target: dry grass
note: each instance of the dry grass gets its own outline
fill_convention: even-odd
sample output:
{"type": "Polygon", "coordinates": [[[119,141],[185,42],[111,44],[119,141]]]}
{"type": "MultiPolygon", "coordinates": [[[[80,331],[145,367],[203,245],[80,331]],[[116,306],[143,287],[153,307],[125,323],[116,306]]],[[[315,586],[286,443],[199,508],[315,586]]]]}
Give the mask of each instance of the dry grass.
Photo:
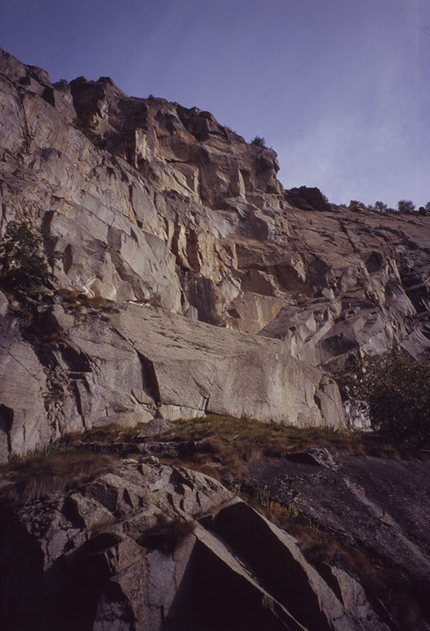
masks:
{"type": "MultiPolygon", "coordinates": [[[[84,313],[98,315],[102,312],[106,314],[119,313],[119,310],[114,301],[108,299],[100,296],[91,297],[83,293],[75,291],[71,291],[64,289],[60,289],[58,292],[63,306],[68,312],[76,316],[82,315],[84,313]]],[[[105,314],[101,319],[108,319],[105,314]]]]}
{"type": "MultiPolygon", "coordinates": [[[[245,418],[240,419],[232,417],[212,414],[202,418],[175,421],[173,430],[159,436],[153,436],[147,439],[148,444],[154,441],[166,446],[159,456],[171,463],[198,469],[220,478],[223,473],[239,473],[243,465],[263,457],[284,457],[288,454],[302,451],[315,446],[360,455],[364,454],[396,458],[417,456],[412,452],[404,454],[385,442],[375,433],[339,432],[325,428],[301,428],[271,423],[263,423],[245,418]]],[[[133,442],[140,430],[140,426],[124,428],[114,423],[77,434],[66,435],[58,444],[59,452],[35,454],[26,458],[18,459],[6,467],[10,474],[14,475],[16,481],[34,474],[39,477],[46,474],[52,477],[75,479],[77,469],[85,476],[85,471],[96,470],[98,460],[102,468],[112,466],[112,460],[103,461],[107,456],[85,451],[85,445],[98,442],[108,445],[124,442],[133,442]]],[[[264,505],[263,499],[259,498],[260,505],[264,505]]]]}
{"type": "MultiPolygon", "coordinates": [[[[405,579],[386,568],[380,568],[373,559],[359,551],[349,549],[332,534],[300,513],[294,505],[285,505],[273,499],[265,488],[251,496],[240,493],[240,476],[247,463],[262,457],[281,457],[316,446],[359,455],[364,454],[394,458],[407,457],[417,458],[412,452],[404,454],[388,445],[376,434],[352,432],[344,433],[318,428],[298,428],[224,416],[210,415],[204,418],[176,422],[171,432],[147,440],[164,444],[165,450],[159,455],[166,462],[196,469],[225,482],[232,479],[239,485],[233,490],[263,512],[276,524],[296,537],[305,556],[324,574],[328,565],[341,567],[364,586],[372,603],[384,602],[389,610],[391,619],[404,631],[417,631],[421,614],[416,601],[425,603],[425,593],[420,599],[419,594],[423,587],[408,585],[405,579]]],[[[0,495],[13,503],[23,503],[41,498],[57,491],[63,492],[85,483],[114,468],[117,461],[113,456],[85,451],[85,443],[102,442],[107,444],[134,440],[141,427],[125,428],[112,424],[77,435],[69,435],[62,440],[58,451],[30,455],[0,468],[0,474],[7,482],[0,495]]],[[[193,530],[193,524],[180,519],[170,520],[161,516],[156,526],[144,534],[141,544],[149,548],[169,552],[193,530]]],[[[109,522],[99,526],[102,530],[110,526],[109,522]]]]}
{"type": "Polygon", "coordinates": [[[185,538],[195,530],[195,523],[179,517],[173,518],[168,518],[161,513],[157,518],[157,525],[150,529],[145,531],[139,538],[138,543],[148,549],[152,550],[157,549],[167,554],[172,553],[185,538]]]}
{"type": "MultiPolygon", "coordinates": [[[[233,490],[261,511],[271,520],[296,538],[306,558],[324,575],[329,565],[342,568],[362,584],[372,604],[384,603],[394,624],[405,631],[418,631],[421,615],[417,601],[425,609],[426,597],[422,586],[409,585],[406,579],[386,568],[379,567],[375,561],[362,552],[348,548],[332,534],[305,516],[293,505],[285,505],[271,498],[266,487],[250,496],[240,492],[240,478],[246,464],[262,457],[281,457],[316,446],[357,455],[369,455],[396,458],[418,458],[412,453],[400,453],[376,434],[353,432],[345,433],[319,428],[298,428],[224,416],[210,415],[204,418],[175,422],[173,430],[166,434],[149,438],[147,442],[163,443],[164,451],[159,456],[166,462],[199,470],[221,481],[238,485],[233,490]]],[[[62,440],[58,451],[30,455],[0,468],[0,475],[9,482],[0,495],[13,503],[23,503],[41,498],[57,491],[63,492],[85,483],[114,468],[117,461],[113,456],[85,451],[85,443],[102,442],[107,444],[134,441],[141,427],[125,428],[112,424],[77,435],[69,435],[62,440]]],[[[161,516],[156,526],[143,534],[141,544],[150,549],[157,549],[169,554],[193,529],[193,524],[181,519],[169,519],[161,516]]],[[[110,521],[99,525],[95,531],[103,531],[111,525],[110,521]]]]}
{"type": "Polygon", "coordinates": [[[123,427],[115,423],[111,423],[100,427],[96,427],[79,433],[70,433],[61,438],[60,443],[62,445],[71,447],[84,445],[88,443],[104,443],[108,444],[126,442],[133,442],[141,429],[141,425],[130,427],[123,427]]]}
{"type": "MultiPolygon", "coordinates": [[[[316,427],[302,428],[272,423],[265,423],[245,418],[240,419],[221,415],[210,414],[205,417],[188,420],[179,420],[174,422],[174,429],[161,435],[148,437],[145,443],[157,442],[166,444],[162,457],[183,466],[190,465],[199,468],[208,464],[211,468],[231,469],[231,473],[238,473],[241,464],[257,460],[261,457],[284,457],[288,454],[305,450],[311,447],[325,447],[332,451],[341,451],[353,455],[369,455],[396,459],[429,460],[426,453],[414,451],[401,451],[376,432],[342,431],[316,427]],[[178,444],[184,448],[178,449],[178,444]]],[[[108,444],[135,441],[141,426],[125,428],[115,424],[110,424],[98,428],[94,428],[83,433],[66,435],[60,442],[65,445],[83,445],[87,443],[100,442],[108,444]]]]}
{"type": "Polygon", "coordinates": [[[205,418],[175,422],[175,428],[169,434],[158,437],[160,441],[166,442],[166,459],[173,463],[198,469],[226,483],[233,479],[233,491],[261,511],[272,521],[295,537],[306,558],[324,575],[329,565],[339,567],[358,580],[364,587],[371,603],[378,609],[384,603],[388,617],[396,628],[406,631],[418,631],[422,613],[428,607],[425,597],[420,597],[423,587],[410,585],[407,577],[381,565],[363,551],[348,548],[336,536],[305,516],[293,505],[285,505],[271,498],[265,487],[251,496],[240,491],[241,473],[247,462],[263,457],[284,457],[288,454],[303,451],[312,447],[326,447],[329,451],[396,459],[428,460],[428,455],[415,451],[401,451],[388,442],[385,437],[377,433],[341,432],[319,428],[298,428],[272,424],[265,424],[247,419],[238,419],[222,416],[209,415],[205,418]],[[178,459],[178,441],[194,443],[194,452],[188,452],[186,461],[178,459]],[[168,454],[169,441],[176,441],[176,446],[169,460],[168,454]]]}
{"type": "Polygon", "coordinates": [[[0,474],[9,482],[2,488],[1,497],[10,503],[24,503],[43,498],[57,491],[64,492],[85,483],[114,468],[117,460],[111,455],[80,451],[60,451],[48,453],[35,453],[23,458],[18,458],[0,468],[0,474]]]}
{"type": "MultiPolygon", "coordinates": [[[[203,418],[176,421],[174,430],[157,438],[161,442],[166,443],[166,448],[162,456],[170,462],[196,468],[201,471],[209,468],[213,476],[222,479],[224,474],[240,475],[243,466],[264,456],[282,458],[291,453],[298,452],[314,447],[325,447],[330,450],[346,452],[351,455],[369,455],[392,458],[420,458],[417,454],[404,454],[381,438],[377,433],[349,432],[340,432],[325,428],[301,428],[271,423],[263,423],[253,420],[214,415],[209,415],[203,418]],[[179,457],[178,443],[192,445],[186,452],[186,457],[179,457]]],[[[158,440],[155,436],[150,440],[158,440]]]]}

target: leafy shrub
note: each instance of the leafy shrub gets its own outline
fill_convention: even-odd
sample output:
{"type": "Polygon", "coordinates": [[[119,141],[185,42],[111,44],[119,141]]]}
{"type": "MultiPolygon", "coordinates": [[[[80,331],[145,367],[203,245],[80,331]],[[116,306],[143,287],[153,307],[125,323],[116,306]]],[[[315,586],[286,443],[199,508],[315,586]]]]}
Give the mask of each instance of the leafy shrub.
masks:
{"type": "Polygon", "coordinates": [[[421,448],[430,438],[430,362],[420,362],[414,361],[401,353],[391,352],[383,355],[356,360],[350,372],[345,379],[343,385],[344,391],[350,399],[362,400],[367,403],[370,417],[373,427],[387,434],[397,445],[408,444],[421,448]]]}
{"type": "Polygon", "coordinates": [[[42,286],[49,287],[54,277],[49,268],[62,256],[59,252],[54,252],[51,256],[47,256],[44,251],[44,245],[45,239],[40,231],[31,227],[30,223],[12,221],[7,224],[5,232],[0,244],[0,284],[5,288],[11,290],[22,290],[30,294],[42,286]]]}
{"type": "Polygon", "coordinates": [[[265,148],[266,146],[264,137],[256,136],[255,136],[251,142],[252,145],[262,148],[265,148]]]}
{"type": "Polygon", "coordinates": [[[386,204],[384,202],[380,201],[376,201],[374,205],[374,211],[382,213],[387,212],[388,208],[386,204]]]}
{"type": "Polygon", "coordinates": [[[370,209],[371,211],[372,207],[365,206],[365,204],[358,200],[350,200],[350,202],[348,206],[348,209],[353,211],[358,212],[370,209]]]}
{"type": "Polygon", "coordinates": [[[398,203],[398,212],[401,213],[410,213],[415,212],[416,209],[414,203],[410,200],[400,200],[398,203]]]}

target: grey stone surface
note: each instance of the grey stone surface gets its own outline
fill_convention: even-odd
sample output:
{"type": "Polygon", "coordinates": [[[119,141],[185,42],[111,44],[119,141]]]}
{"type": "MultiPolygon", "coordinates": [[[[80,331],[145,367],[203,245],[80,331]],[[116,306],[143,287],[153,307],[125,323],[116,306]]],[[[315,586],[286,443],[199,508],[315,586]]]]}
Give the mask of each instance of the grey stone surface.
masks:
{"type": "Polygon", "coordinates": [[[115,312],[103,318],[103,309],[75,310],[76,304],[57,304],[33,315],[33,320],[26,326],[11,317],[3,329],[0,367],[2,376],[1,389],[3,409],[1,461],[5,461],[10,453],[22,454],[43,446],[63,434],[114,423],[126,427],[138,426],[160,415],[170,421],[180,418],[195,418],[210,412],[303,426],[325,425],[336,428],[344,427],[344,414],[337,388],[319,369],[294,359],[283,342],[219,328],[153,307],[126,303],[116,303],[115,312]],[[31,332],[30,343],[24,340],[31,332]]]}
{"type": "MultiPolygon", "coordinates": [[[[64,433],[116,421],[123,423],[144,422],[159,414],[170,420],[200,416],[208,411],[304,425],[343,426],[343,414],[336,385],[315,368],[322,367],[336,374],[354,351],[375,354],[400,344],[413,358],[424,358],[429,352],[427,256],[430,218],[424,215],[383,215],[361,209],[359,213],[325,203],[316,189],[283,190],[275,175],[278,169],[275,152],[249,145],[241,137],[218,124],[211,114],[158,99],[128,98],[106,77],[92,83],[81,78],[68,84],[51,86],[48,75],[1,52],[2,79],[0,140],[2,189],[2,224],[25,217],[48,230],[63,258],[54,271],[61,289],[71,291],[68,307],[59,300],[46,314],[63,337],[61,343],[49,342],[45,324],[43,357],[34,327],[42,312],[27,327],[7,324],[5,297],[1,303],[4,333],[11,341],[3,350],[3,370],[9,371],[8,349],[13,344],[32,366],[26,401],[16,401],[16,387],[9,387],[1,424],[1,457],[35,448],[64,433]],[[29,431],[23,432],[24,409],[34,408],[29,431]],[[92,307],[78,299],[79,291],[95,301],[92,307]],[[234,336],[230,329],[253,335],[234,336]],[[217,326],[207,329],[198,320],[217,326]],[[145,309],[142,304],[164,310],[145,309]],[[125,301],[140,303],[126,307],[125,301]]],[[[17,370],[16,384],[23,383],[19,361],[10,360],[9,382],[17,370]]]]}
{"type": "Polygon", "coordinates": [[[31,345],[20,338],[17,321],[3,322],[3,327],[0,333],[0,461],[5,463],[10,455],[22,453],[30,449],[45,446],[53,436],[53,430],[49,423],[44,406],[44,400],[48,395],[45,373],[31,345]]]}
{"type": "MultiPolygon", "coordinates": [[[[403,592],[403,599],[409,588],[413,599],[419,601],[423,614],[417,616],[417,622],[408,622],[408,615],[414,608],[407,600],[399,612],[403,617],[404,628],[426,629],[424,621],[418,619],[427,616],[427,595],[429,587],[430,557],[430,539],[427,524],[430,514],[427,498],[430,466],[429,462],[415,462],[329,452],[324,449],[312,449],[283,458],[269,458],[248,465],[245,475],[250,492],[262,489],[273,500],[292,507],[349,549],[362,554],[366,560],[362,570],[370,584],[375,578],[379,585],[379,599],[389,597],[390,576],[397,576],[407,587],[403,592]]],[[[330,584],[341,599],[346,609],[350,609],[361,616],[364,622],[367,615],[361,588],[339,569],[330,571],[330,584]]],[[[369,620],[369,628],[374,628],[369,620]]]]}
{"type": "Polygon", "coordinates": [[[428,355],[428,248],[430,216],[418,214],[406,215],[373,213],[362,207],[359,212],[327,204],[318,189],[283,190],[276,178],[278,167],[275,151],[248,145],[240,136],[218,124],[210,113],[153,98],[147,99],[129,98],[105,77],[94,83],[81,78],[65,85],[51,86],[46,72],[33,70],[2,52],[0,64],[3,73],[0,139],[2,187],[2,225],[14,218],[30,217],[34,224],[48,227],[64,257],[56,272],[61,286],[112,299],[144,301],[218,325],[286,340],[294,356],[314,365],[324,364],[336,371],[354,348],[377,354],[400,342],[415,357],[428,355]],[[45,90],[53,94],[47,101],[45,90]]]}
{"type": "MultiPolygon", "coordinates": [[[[337,374],[353,352],[381,353],[398,344],[416,359],[430,357],[429,278],[430,216],[379,214],[362,208],[353,212],[327,203],[318,189],[300,188],[285,192],[275,176],[279,168],[274,150],[249,145],[238,135],[217,123],[211,114],[156,98],[129,98],[106,77],[95,82],[84,79],[52,85],[47,73],[0,51],[0,125],[1,231],[12,220],[25,220],[48,231],[63,258],[53,270],[58,290],[35,299],[0,294],[0,462],[43,446],[66,433],[116,423],[124,427],[149,423],[160,415],[168,421],[217,413],[299,425],[345,426],[338,388],[324,370],[337,374]]],[[[209,477],[160,465],[153,456],[140,463],[130,460],[84,487],[12,509],[1,504],[0,534],[0,622],[7,631],[143,630],[230,629],[371,630],[386,631],[357,581],[335,565],[323,577],[306,561],[294,541],[209,477]]],[[[282,462],[300,469],[285,495],[310,517],[320,519],[351,543],[378,532],[370,547],[395,566],[400,557],[424,584],[428,576],[428,553],[422,549],[425,511],[416,511],[403,526],[391,495],[375,484],[372,495],[362,481],[375,471],[385,480],[385,465],[350,470],[319,449],[300,462],[282,462]],[[350,500],[349,511],[339,510],[336,488],[350,500]],[[319,484],[304,488],[309,467],[319,484]]],[[[405,488],[407,470],[389,469],[398,488],[413,498],[414,488],[405,488]]]]}
{"type": "Polygon", "coordinates": [[[7,298],[4,293],[0,291],[0,317],[4,317],[6,315],[8,308],[9,304],[7,298]]]}
{"type": "MultiPolygon", "coordinates": [[[[246,144],[242,137],[219,125],[210,114],[159,99],[128,98],[106,77],[90,83],[84,79],[51,86],[47,73],[24,65],[2,51],[2,100],[0,138],[2,189],[2,224],[25,217],[49,230],[64,258],[54,271],[61,287],[116,301],[139,301],[225,328],[280,339],[295,358],[314,366],[322,365],[336,373],[353,351],[380,353],[399,343],[415,358],[429,354],[427,254],[430,217],[423,215],[398,216],[367,211],[354,212],[325,203],[317,189],[284,190],[276,178],[278,167],[275,151],[246,144]]],[[[209,399],[217,410],[267,417],[267,397],[257,383],[256,401],[247,407],[236,402],[234,378],[236,361],[231,358],[223,369],[226,381],[222,385],[218,368],[218,385],[209,393],[205,373],[200,388],[192,390],[189,402],[181,400],[171,388],[168,365],[157,362],[165,415],[172,419],[199,413],[209,399]]],[[[81,325],[82,347],[89,357],[97,344],[101,355],[94,363],[117,361],[116,379],[137,381],[135,356],[128,369],[121,343],[113,339],[85,341],[81,325]],[[115,360],[106,347],[114,342],[119,352],[115,360]]],[[[87,400],[94,387],[89,373],[87,381],[75,383],[76,396],[82,398],[83,424],[114,413],[110,403],[104,411],[100,402],[87,400]]],[[[326,382],[316,402],[333,425],[338,425],[338,394],[326,382]]],[[[313,389],[303,383],[302,408],[288,414],[302,422],[314,414],[313,389]]],[[[118,393],[119,414],[134,407],[118,393]]],[[[272,406],[275,420],[286,414],[282,402],[272,406]]],[[[258,367],[251,357],[248,390],[258,367]]],[[[175,365],[182,382],[195,379],[175,365]]],[[[82,420],[75,417],[65,422],[76,427],[82,420]]],[[[104,382],[103,387],[110,395],[116,387],[104,382]]],[[[274,377],[274,381],[281,382],[283,369],[274,377]]],[[[134,391],[146,391],[134,382],[134,391]]]]}
{"type": "Polygon", "coordinates": [[[161,434],[168,432],[175,426],[164,418],[155,418],[146,423],[136,438],[144,438],[161,434]]]}
{"type": "Polygon", "coordinates": [[[48,631],[84,628],[102,631],[109,629],[151,631],[193,628],[233,630],[242,626],[252,630],[333,631],[359,631],[364,613],[373,616],[374,630],[386,631],[357,584],[345,573],[332,569],[340,585],[342,602],[301,553],[294,538],[279,529],[213,479],[202,474],[181,468],[124,461],[117,469],[66,495],[60,493],[12,509],[0,504],[0,586],[5,598],[0,599],[0,622],[6,631],[18,624],[21,631],[48,631]],[[32,573],[23,576],[22,571],[31,554],[32,573]],[[4,571],[10,557],[17,561],[8,573],[4,571]],[[37,598],[28,600],[27,589],[36,590],[37,598]]]}

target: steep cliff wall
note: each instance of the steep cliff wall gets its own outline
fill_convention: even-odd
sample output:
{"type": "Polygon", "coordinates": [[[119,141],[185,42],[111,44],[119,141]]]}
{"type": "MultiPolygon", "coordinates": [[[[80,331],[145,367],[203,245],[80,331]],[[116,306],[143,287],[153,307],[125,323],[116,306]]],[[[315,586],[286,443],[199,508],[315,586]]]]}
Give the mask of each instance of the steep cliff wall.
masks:
{"type": "Polygon", "coordinates": [[[170,418],[215,411],[290,423],[343,425],[337,387],[317,367],[337,371],[352,351],[381,352],[399,343],[417,358],[428,353],[428,256],[430,217],[420,215],[398,216],[352,211],[329,204],[317,189],[298,188],[286,192],[276,178],[278,166],[274,150],[247,144],[239,135],[218,124],[211,114],[160,99],[127,97],[106,77],[94,82],[81,78],[52,85],[47,74],[2,52],[0,56],[1,105],[0,114],[1,229],[11,220],[26,220],[48,231],[63,258],[54,270],[60,291],[37,304],[18,307],[11,294],[2,300],[2,402],[0,428],[2,458],[40,445],[64,432],[123,417],[145,420],[160,413],[170,418]],[[105,314],[93,304],[79,309],[78,293],[96,300],[114,300],[118,314],[105,314]],[[75,312],[69,303],[75,295],[75,312]]]}
{"type": "MultiPolygon", "coordinates": [[[[253,146],[205,112],[155,98],[129,98],[107,78],[51,84],[47,72],[21,63],[0,50],[0,199],[2,235],[11,220],[24,220],[52,235],[49,247],[63,254],[54,270],[56,285],[29,296],[10,288],[0,292],[0,462],[47,445],[63,435],[115,423],[125,428],[163,419],[195,418],[210,412],[254,419],[303,426],[346,426],[338,389],[332,378],[354,352],[379,353],[399,344],[416,359],[430,354],[429,281],[430,216],[422,215],[385,215],[331,205],[317,189],[301,187],[286,192],[276,178],[278,166],[274,150],[253,146]]],[[[353,631],[400,629],[428,630],[428,542],[425,533],[427,464],[385,461],[318,450],[250,459],[238,479],[230,471],[230,482],[274,502],[283,515],[306,516],[318,546],[321,529],[351,548],[351,557],[337,547],[330,558],[310,565],[293,539],[211,478],[182,468],[160,464],[138,437],[128,445],[112,444],[111,450],[123,449],[122,457],[88,479],[80,469],[80,454],[94,463],[106,445],[74,446],[56,456],[67,478],[52,470],[40,476],[25,467],[3,469],[0,481],[0,625],[7,630],[104,629],[274,629],[353,631]],[[392,615],[392,603],[406,593],[411,610],[392,615]],[[384,570],[394,581],[372,593],[371,582],[384,581],[384,570]],[[364,580],[349,563],[357,552],[364,580]],[[387,594],[399,578],[408,586],[387,594]]],[[[217,452],[207,466],[218,467],[217,452]]]]}
{"type": "Polygon", "coordinates": [[[340,399],[336,385],[319,370],[292,358],[284,342],[228,331],[150,307],[135,304],[84,306],[77,311],[76,302],[62,303],[61,296],[54,305],[38,304],[33,313],[27,309],[27,324],[22,323],[22,306],[15,317],[9,312],[1,319],[2,325],[0,365],[2,376],[0,383],[0,462],[6,461],[11,454],[22,454],[72,431],[80,431],[112,422],[130,426],[161,416],[167,419],[194,418],[211,412],[300,425],[318,425],[343,426],[343,417],[340,399]]]}

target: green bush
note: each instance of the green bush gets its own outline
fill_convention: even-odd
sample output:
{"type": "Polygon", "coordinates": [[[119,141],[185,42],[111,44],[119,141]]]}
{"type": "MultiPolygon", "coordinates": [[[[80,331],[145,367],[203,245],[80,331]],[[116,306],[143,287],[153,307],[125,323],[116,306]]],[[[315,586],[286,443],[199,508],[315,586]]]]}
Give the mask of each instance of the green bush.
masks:
{"type": "Polygon", "coordinates": [[[398,212],[401,213],[407,213],[405,214],[411,213],[416,211],[416,209],[414,203],[410,200],[400,200],[398,203],[398,212]]]}
{"type": "Polygon", "coordinates": [[[366,205],[363,203],[357,200],[350,200],[350,202],[348,208],[349,210],[356,211],[362,211],[367,209],[366,205]]]}
{"type": "Polygon", "coordinates": [[[265,148],[266,146],[264,137],[256,136],[255,136],[251,142],[252,145],[262,148],[265,148]]]}
{"type": "Polygon", "coordinates": [[[4,235],[0,244],[0,284],[7,290],[21,290],[27,293],[31,294],[43,286],[49,287],[54,277],[49,268],[62,256],[58,252],[54,252],[51,256],[47,256],[44,251],[45,240],[40,230],[35,229],[26,221],[20,222],[12,221],[7,224],[4,235]]]}
{"type": "Polygon", "coordinates": [[[373,427],[385,433],[398,445],[411,445],[421,448],[430,438],[430,362],[415,361],[401,353],[391,352],[383,355],[357,359],[342,384],[345,395],[349,398],[366,402],[373,427]]]}
{"type": "Polygon", "coordinates": [[[381,201],[376,201],[374,205],[374,210],[378,212],[383,213],[387,212],[388,208],[387,204],[381,201]]]}

